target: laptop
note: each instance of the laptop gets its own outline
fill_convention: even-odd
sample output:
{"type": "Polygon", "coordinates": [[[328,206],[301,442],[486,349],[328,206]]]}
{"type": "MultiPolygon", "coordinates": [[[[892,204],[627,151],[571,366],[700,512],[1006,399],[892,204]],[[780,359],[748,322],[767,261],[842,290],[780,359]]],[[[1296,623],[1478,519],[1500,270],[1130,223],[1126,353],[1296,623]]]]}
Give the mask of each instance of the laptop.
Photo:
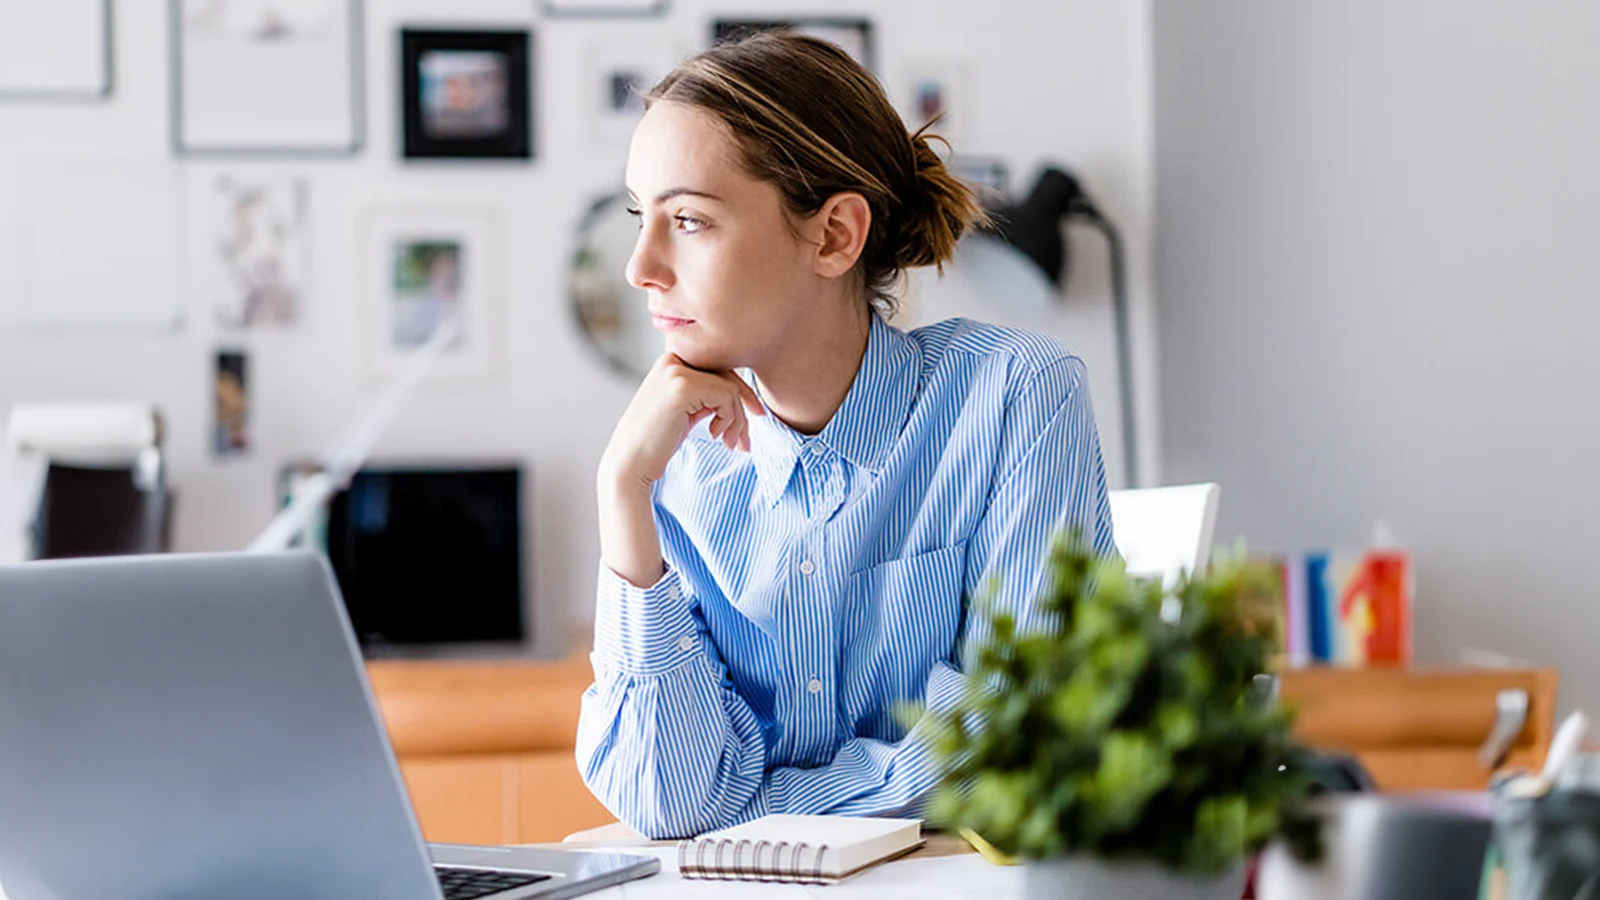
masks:
{"type": "Polygon", "coordinates": [[[297,552],[123,557],[38,562],[0,567],[0,891],[11,900],[260,898],[310,900],[512,900],[568,897],[652,874],[661,866],[657,858],[573,851],[424,844],[330,571],[318,555],[297,552]]]}

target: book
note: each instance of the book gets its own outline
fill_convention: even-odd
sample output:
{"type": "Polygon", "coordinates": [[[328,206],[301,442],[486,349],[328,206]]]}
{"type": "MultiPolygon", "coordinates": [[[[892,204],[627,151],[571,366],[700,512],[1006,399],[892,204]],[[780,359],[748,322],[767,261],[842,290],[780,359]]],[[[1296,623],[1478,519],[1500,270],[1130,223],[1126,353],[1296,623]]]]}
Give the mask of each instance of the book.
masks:
{"type": "Polygon", "coordinates": [[[1411,557],[1405,550],[1382,546],[1361,550],[1315,550],[1282,558],[1282,571],[1287,573],[1281,580],[1289,665],[1296,667],[1311,664],[1329,664],[1345,666],[1407,666],[1413,659],[1412,610],[1414,591],[1411,557]]]}
{"type": "Polygon", "coordinates": [[[922,845],[921,820],[821,815],[779,815],[766,816],[737,826],[707,833],[681,842],[678,849],[679,874],[684,878],[701,879],[771,881],[816,884],[833,884],[875,864],[908,853],[922,845]]]}

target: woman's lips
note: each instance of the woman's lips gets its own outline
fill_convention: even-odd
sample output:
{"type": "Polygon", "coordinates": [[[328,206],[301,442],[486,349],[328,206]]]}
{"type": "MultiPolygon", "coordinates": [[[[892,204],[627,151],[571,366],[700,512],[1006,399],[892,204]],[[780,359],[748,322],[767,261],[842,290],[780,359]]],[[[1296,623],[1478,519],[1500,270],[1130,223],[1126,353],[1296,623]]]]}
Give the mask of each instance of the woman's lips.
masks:
{"type": "Polygon", "coordinates": [[[656,313],[652,313],[652,323],[655,328],[662,331],[671,331],[680,329],[694,323],[691,319],[675,317],[656,313]]]}

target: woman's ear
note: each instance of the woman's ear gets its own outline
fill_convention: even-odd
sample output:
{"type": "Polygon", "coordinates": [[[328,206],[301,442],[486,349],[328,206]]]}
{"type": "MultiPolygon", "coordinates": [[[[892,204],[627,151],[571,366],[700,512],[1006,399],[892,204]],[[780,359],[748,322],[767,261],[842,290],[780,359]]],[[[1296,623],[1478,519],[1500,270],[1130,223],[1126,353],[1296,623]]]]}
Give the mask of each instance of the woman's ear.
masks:
{"type": "Polygon", "coordinates": [[[869,204],[861,194],[854,192],[842,192],[829,198],[814,216],[813,221],[821,233],[814,264],[817,274],[827,277],[840,277],[853,269],[863,250],[871,224],[872,214],[869,204]]]}

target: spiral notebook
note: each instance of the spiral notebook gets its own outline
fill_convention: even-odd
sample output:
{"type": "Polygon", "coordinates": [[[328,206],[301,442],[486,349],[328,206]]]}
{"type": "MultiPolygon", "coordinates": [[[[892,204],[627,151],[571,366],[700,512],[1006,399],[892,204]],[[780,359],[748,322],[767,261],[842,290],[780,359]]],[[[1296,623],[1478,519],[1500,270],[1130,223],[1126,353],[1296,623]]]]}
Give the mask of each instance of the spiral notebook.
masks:
{"type": "Polygon", "coordinates": [[[684,878],[769,881],[820,884],[833,884],[877,863],[909,853],[922,845],[921,820],[818,815],[768,815],[738,826],[709,833],[681,842],[678,849],[679,873],[684,878]]]}

